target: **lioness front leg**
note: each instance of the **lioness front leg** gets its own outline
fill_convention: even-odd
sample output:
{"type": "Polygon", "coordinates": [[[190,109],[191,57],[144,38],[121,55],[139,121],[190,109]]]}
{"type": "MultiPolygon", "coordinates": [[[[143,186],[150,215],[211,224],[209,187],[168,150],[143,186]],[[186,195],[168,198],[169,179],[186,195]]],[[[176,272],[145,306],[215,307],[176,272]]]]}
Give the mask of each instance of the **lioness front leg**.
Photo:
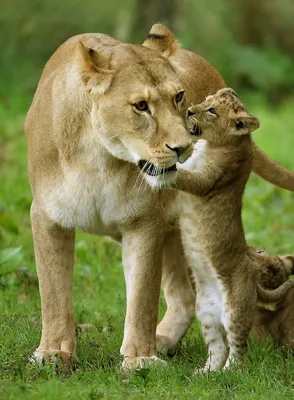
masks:
{"type": "Polygon", "coordinates": [[[42,363],[51,360],[53,356],[57,356],[65,369],[71,369],[76,360],[76,345],[74,319],[72,297],[72,279],[74,259],[74,245],[75,235],[74,230],[65,230],[51,222],[41,210],[33,202],[31,210],[31,220],[33,233],[35,254],[41,299],[42,319],[42,335],[40,344],[31,358],[38,363],[42,363]]]}
{"type": "Polygon", "coordinates": [[[164,243],[163,256],[162,286],[167,306],[167,310],[164,317],[158,326],[156,331],[157,349],[158,351],[172,355],[175,353],[179,341],[185,334],[195,319],[195,293],[192,287],[190,278],[188,275],[188,268],[182,246],[179,229],[175,229],[167,235],[164,243]]]}
{"type": "Polygon", "coordinates": [[[126,231],[123,232],[122,243],[122,251],[127,293],[127,310],[125,323],[124,338],[120,353],[124,356],[123,367],[125,370],[145,366],[150,363],[165,363],[156,357],[156,343],[155,336],[158,313],[158,307],[160,288],[162,264],[162,253],[163,237],[162,226],[155,219],[152,221],[142,221],[126,231]]]}

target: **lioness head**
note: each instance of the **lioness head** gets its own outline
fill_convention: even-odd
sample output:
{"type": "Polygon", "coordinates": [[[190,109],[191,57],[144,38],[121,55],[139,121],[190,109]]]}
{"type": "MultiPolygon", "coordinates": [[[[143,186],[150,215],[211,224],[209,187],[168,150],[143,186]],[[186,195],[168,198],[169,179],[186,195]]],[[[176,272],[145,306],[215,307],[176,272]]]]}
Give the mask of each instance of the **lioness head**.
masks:
{"type": "Polygon", "coordinates": [[[93,49],[80,42],[76,50],[76,64],[85,89],[85,94],[89,100],[92,130],[100,144],[115,157],[136,164],[152,187],[158,187],[164,184],[168,184],[175,179],[177,161],[183,163],[191,154],[193,149],[191,137],[187,131],[181,114],[185,101],[185,95],[175,70],[169,58],[178,50],[178,45],[171,32],[166,28],[160,25],[154,25],[144,46],[119,43],[113,52],[111,46],[93,49]]]}
{"type": "Polygon", "coordinates": [[[259,121],[254,117],[248,113],[244,105],[242,104],[234,90],[228,88],[217,90],[216,94],[208,96],[201,104],[195,105],[189,108],[187,112],[187,121],[189,130],[195,141],[199,139],[205,139],[214,143],[215,144],[223,144],[230,141],[234,137],[249,134],[259,127],[259,121]]]}

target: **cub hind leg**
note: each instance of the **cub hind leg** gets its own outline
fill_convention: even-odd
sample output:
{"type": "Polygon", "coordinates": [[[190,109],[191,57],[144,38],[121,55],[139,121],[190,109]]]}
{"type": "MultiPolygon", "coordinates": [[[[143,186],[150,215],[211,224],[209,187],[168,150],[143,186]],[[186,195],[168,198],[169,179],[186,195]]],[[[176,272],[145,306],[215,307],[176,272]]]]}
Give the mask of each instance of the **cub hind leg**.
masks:
{"type": "Polygon", "coordinates": [[[219,280],[215,271],[199,254],[194,254],[193,264],[198,267],[194,267],[193,272],[197,290],[196,299],[196,313],[201,325],[201,329],[206,343],[208,347],[209,356],[204,366],[200,371],[214,371],[223,367],[227,358],[228,350],[225,338],[225,334],[222,323],[223,294],[224,290],[222,284],[219,280]]]}
{"type": "Polygon", "coordinates": [[[228,368],[232,365],[238,365],[246,354],[248,350],[248,339],[253,322],[253,319],[257,301],[256,288],[256,282],[254,268],[244,268],[241,275],[238,267],[238,273],[234,274],[228,286],[226,293],[226,300],[223,310],[222,321],[226,332],[229,349],[229,354],[224,368],[228,368]]]}
{"type": "Polygon", "coordinates": [[[219,290],[217,282],[208,282],[197,284],[197,291],[196,308],[197,316],[201,324],[201,329],[206,343],[208,347],[208,358],[204,366],[200,371],[205,372],[214,371],[223,367],[227,358],[228,350],[225,339],[224,330],[221,322],[222,304],[221,294],[219,290]]]}

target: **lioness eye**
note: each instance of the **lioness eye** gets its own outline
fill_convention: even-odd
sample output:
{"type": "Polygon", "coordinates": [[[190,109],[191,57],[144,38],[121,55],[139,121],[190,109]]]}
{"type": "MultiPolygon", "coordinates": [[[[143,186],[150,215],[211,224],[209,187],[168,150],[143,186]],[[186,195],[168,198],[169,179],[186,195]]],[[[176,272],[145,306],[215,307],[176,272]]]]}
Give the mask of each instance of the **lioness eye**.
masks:
{"type": "Polygon", "coordinates": [[[216,112],[214,108],[210,108],[206,111],[212,114],[216,115],[216,112]]]}
{"type": "Polygon", "coordinates": [[[134,104],[134,106],[137,110],[142,111],[147,111],[149,110],[148,105],[146,101],[141,101],[139,102],[134,104]]]}
{"type": "Polygon", "coordinates": [[[178,95],[175,96],[175,100],[177,103],[181,101],[182,100],[184,95],[184,91],[182,91],[176,94],[178,95]]]}

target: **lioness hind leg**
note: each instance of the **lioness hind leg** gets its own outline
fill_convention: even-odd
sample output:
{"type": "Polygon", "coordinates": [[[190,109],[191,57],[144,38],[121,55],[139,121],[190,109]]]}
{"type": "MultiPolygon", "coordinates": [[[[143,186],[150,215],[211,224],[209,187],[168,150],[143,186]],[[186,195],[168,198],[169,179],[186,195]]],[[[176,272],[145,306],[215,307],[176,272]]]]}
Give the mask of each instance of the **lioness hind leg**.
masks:
{"type": "Polygon", "coordinates": [[[165,316],[157,327],[156,334],[157,344],[157,348],[160,352],[171,355],[175,353],[178,343],[192,324],[195,318],[195,296],[188,273],[185,257],[183,253],[180,236],[180,232],[176,230],[168,234],[164,243],[163,258],[162,286],[167,306],[167,310],[165,316]]]}
{"type": "Polygon", "coordinates": [[[51,362],[53,357],[57,356],[62,364],[71,368],[75,361],[76,357],[76,344],[74,320],[72,297],[72,278],[74,258],[74,245],[75,235],[73,230],[65,230],[49,221],[45,214],[33,203],[31,210],[31,218],[34,242],[34,247],[41,300],[42,318],[42,335],[40,345],[31,357],[32,360],[38,363],[51,362]]]}

